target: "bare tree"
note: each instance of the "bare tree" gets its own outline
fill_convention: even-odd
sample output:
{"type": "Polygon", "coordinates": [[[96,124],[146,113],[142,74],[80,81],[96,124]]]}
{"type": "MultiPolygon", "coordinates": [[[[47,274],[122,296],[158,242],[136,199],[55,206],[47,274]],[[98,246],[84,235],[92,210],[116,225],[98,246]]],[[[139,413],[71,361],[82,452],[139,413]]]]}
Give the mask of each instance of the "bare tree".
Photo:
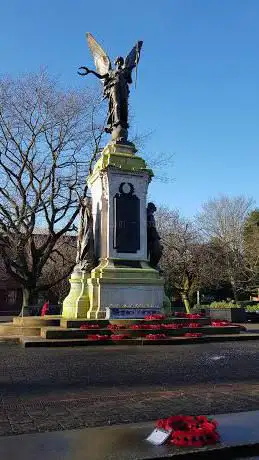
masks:
{"type": "MultiPolygon", "coordinates": [[[[23,307],[33,303],[40,291],[46,291],[59,283],[69,275],[73,267],[73,262],[64,253],[64,247],[61,251],[60,241],[76,230],[76,220],[79,210],[79,197],[83,198],[87,192],[86,180],[102,148],[104,129],[104,111],[98,94],[89,90],[64,90],[44,72],[15,79],[7,78],[0,80],[0,254],[5,266],[5,271],[21,284],[23,291],[23,307]]],[[[143,141],[143,136],[137,136],[135,140],[137,144],[143,141]]]]}
{"type": "Polygon", "coordinates": [[[198,288],[200,273],[204,256],[203,246],[201,244],[200,235],[189,220],[180,217],[178,211],[174,211],[163,208],[160,208],[156,216],[157,226],[162,238],[163,250],[163,254],[161,262],[161,266],[166,283],[166,287],[169,292],[177,293],[181,298],[185,306],[187,312],[189,312],[191,306],[190,301],[190,297],[193,291],[198,288]]]}
{"type": "Polygon", "coordinates": [[[71,270],[71,264],[67,264],[67,269],[60,274],[57,269],[54,277],[44,282],[39,281],[43,276],[49,257],[64,257],[57,242],[75,229],[74,223],[78,213],[78,197],[86,194],[86,179],[91,161],[91,153],[93,149],[93,131],[99,127],[93,124],[93,109],[96,105],[95,96],[89,90],[81,91],[64,91],[43,72],[36,75],[31,75],[15,80],[7,78],[0,81],[0,254],[4,262],[6,271],[23,286],[23,306],[32,303],[37,292],[49,288],[67,276],[71,270]],[[46,233],[39,238],[37,228],[46,228],[46,233]]]}
{"type": "Polygon", "coordinates": [[[226,272],[227,276],[232,288],[234,298],[237,302],[239,293],[243,290],[248,281],[248,274],[244,254],[244,227],[246,219],[253,203],[253,199],[244,197],[245,196],[229,197],[224,195],[218,198],[210,200],[203,205],[201,213],[196,218],[197,227],[201,230],[207,241],[211,241],[217,244],[224,256],[222,262],[222,270],[226,272]]]}
{"type": "Polygon", "coordinates": [[[77,248],[77,240],[76,235],[73,234],[69,235],[65,235],[57,241],[57,243],[42,271],[42,273],[39,281],[41,285],[49,286],[47,291],[50,296],[58,301],[62,302],[68,293],[69,291],[69,282],[67,276],[73,269],[75,264],[77,248]],[[57,272],[59,275],[59,282],[53,285],[52,281],[56,279],[57,272]]]}
{"type": "Polygon", "coordinates": [[[250,274],[250,279],[247,287],[249,292],[253,287],[258,289],[259,283],[259,209],[254,209],[248,216],[245,222],[244,231],[244,236],[245,258],[247,272],[250,274]]]}

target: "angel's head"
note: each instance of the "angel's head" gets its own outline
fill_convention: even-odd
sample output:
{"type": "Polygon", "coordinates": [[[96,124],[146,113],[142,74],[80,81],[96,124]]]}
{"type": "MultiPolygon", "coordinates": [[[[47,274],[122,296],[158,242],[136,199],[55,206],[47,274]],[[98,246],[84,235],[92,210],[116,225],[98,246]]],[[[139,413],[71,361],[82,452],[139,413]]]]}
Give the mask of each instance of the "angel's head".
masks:
{"type": "Polygon", "coordinates": [[[117,69],[123,68],[122,67],[124,63],[124,61],[123,57],[117,57],[114,63],[117,69]]]}

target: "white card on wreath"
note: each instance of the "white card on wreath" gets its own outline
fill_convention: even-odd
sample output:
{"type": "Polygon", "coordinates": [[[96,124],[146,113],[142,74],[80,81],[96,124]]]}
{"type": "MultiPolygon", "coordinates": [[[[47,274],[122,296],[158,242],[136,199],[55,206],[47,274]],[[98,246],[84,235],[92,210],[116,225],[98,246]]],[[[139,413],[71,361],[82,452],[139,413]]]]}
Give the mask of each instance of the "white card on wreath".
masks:
{"type": "Polygon", "coordinates": [[[146,439],[146,440],[154,445],[161,445],[165,443],[170,436],[171,435],[171,431],[167,431],[157,428],[155,428],[152,432],[146,439]]]}

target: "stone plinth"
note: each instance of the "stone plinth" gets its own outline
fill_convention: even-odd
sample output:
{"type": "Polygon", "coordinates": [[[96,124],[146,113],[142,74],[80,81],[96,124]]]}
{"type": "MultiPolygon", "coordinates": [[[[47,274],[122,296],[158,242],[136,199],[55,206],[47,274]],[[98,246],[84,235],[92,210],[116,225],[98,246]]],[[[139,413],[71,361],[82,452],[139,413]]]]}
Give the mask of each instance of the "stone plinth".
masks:
{"type": "Polygon", "coordinates": [[[108,259],[105,263],[92,271],[91,276],[88,282],[90,301],[90,308],[88,312],[87,317],[91,319],[105,317],[106,313],[106,308],[112,306],[129,306],[142,308],[145,307],[154,307],[159,310],[163,304],[164,294],[164,283],[157,271],[151,268],[147,262],[139,262],[139,268],[128,268],[119,267],[114,264],[114,260],[108,259]]]}
{"type": "Polygon", "coordinates": [[[100,264],[86,276],[74,272],[70,278],[71,290],[69,295],[64,301],[62,317],[67,318],[75,318],[86,317],[90,319],[105,318],[107,306],[152,307],[158,309],[162,308],[164,297],[164,283],[158,271],[149,266],[147,255],[147,195],[148,185],[153,175],[143,159],[139,156],[135,155],[136,151],[132,145],[110,144],[105,147],[90,176],[88,182],[92,197],[93,226],[96,256],[100,264]]]}
{"type": "Polygon", "coordinates": [[[72,272],[69,282],[70,281],[71,286],[69,294],[66,298],[63,303],[62,318],[85,318],[90,307],[89,295],[87,282],[90,274],[80,270],[76,270],[72,272]]]}

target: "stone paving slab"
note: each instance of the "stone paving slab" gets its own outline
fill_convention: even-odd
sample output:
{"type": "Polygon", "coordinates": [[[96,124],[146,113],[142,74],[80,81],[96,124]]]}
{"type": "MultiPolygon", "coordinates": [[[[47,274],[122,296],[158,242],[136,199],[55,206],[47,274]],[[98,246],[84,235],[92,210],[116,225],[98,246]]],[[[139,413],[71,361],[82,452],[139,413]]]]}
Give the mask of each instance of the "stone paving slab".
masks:
{"type": "Polygon", "coordinates": [[[150,433],[154,426],[153,422],[133,424],[129,425],[85,429],[41,434],[17,435],[14,443],[12,437],[2,437],[0,445],[0,458],[11,460],[44,460],[54,460],[144,460],[178,458],[182,459],[203,458],[237,458],[237,453],[243,454],[259,452],[259,411],[243,413],[227,414],[220,414],[215,417],[219,424],[218,430],[221,440],[219,444],[201,449],[189,448],[180,449],[167,445],[156,447],[148,443],[145,439],[150,433]],[[248,448],[252,447],[253,451],[248,448]]]}

